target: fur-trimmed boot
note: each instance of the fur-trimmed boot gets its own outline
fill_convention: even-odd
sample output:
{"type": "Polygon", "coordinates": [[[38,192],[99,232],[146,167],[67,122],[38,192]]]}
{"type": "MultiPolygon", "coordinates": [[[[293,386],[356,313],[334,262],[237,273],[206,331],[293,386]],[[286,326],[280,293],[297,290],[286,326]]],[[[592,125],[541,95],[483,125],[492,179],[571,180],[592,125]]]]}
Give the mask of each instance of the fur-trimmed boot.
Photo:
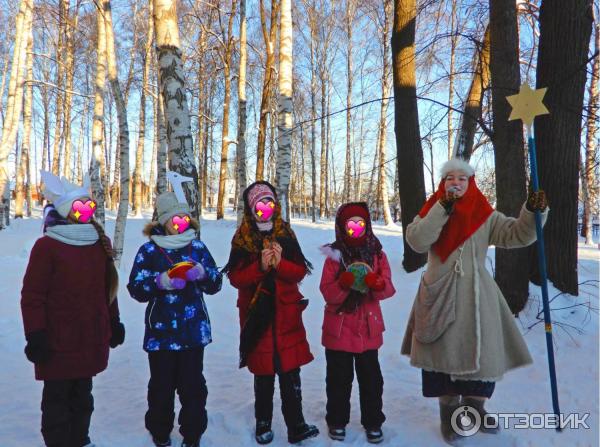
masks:
{"type": "Polygon", "coordinates": [[[456,443],[460,437],[453,429],[451,423],[451,419],[454,412],[460,405],[460,401],[459,396],[453,396],[448,395],[439,397],[440,423],[440,429],[445,442],[451,445],[456,445],[456,443]]]}
{"type": "Polygon", "coordinates": [[[479,431],[484,433],[493,434],[497,434],[499,431],[499,426],[497,423],[495,427],[485,427],[484,421],[487,420],[493,419],[497,422],[496,418],[486,417],[489,413],[487,413],[484,407],[485,402],[487,398],[481,397],[463,396],[462,398],[461,405],[465,406],[469,406],[475,409],[479,414],[481,418],[481,425],[479,431]]]}

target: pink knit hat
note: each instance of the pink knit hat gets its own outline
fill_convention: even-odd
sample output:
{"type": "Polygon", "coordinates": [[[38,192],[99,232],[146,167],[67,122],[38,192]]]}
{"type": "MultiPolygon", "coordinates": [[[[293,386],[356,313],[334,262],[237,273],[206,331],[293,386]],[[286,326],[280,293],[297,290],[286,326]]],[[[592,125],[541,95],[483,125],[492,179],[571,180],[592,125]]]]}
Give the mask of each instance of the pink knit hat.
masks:
{"type": "Polygon", "coordinates": [[[249,205],[251,210],[255,210],[254,209],[257,203],[263,199],[268,198],[275,200],[273,192],[266,184],[258,183],[251,188],[248,192],[247,196],[249,205]]]}

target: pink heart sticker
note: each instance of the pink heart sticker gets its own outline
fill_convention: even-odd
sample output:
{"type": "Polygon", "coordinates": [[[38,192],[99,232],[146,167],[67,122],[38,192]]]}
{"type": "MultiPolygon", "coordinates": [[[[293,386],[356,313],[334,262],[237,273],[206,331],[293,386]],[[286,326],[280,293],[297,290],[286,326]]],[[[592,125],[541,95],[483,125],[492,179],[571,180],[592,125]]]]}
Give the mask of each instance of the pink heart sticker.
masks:
{"type": "Polygon", "coordinates": [[[364,234],[366,227],[365,221],[361,219],[357,221],[351,220],[346,221],[346,228],[347,234],[351,237],[356,238],[360,238],[364,234]]]}
{"type": "Polygon", "coordinates": [[[189,228],[190,224],[190,217],[186,215],[187,216],[180,217],[182,216],[174,216],[172,219],[173,226],[176,231],[180,234],[184,232],[189,228]]]}
{"type": "Polygon", "coordinates": [[[255,207],[256,214],[260,220],[265,221],[269,221],[274,211],[275,207],[275,203],[273,201],[269,201],[265,203],[263,202],[258,202],[255,207]]]}
{"type": "Polygon", "coordinates": [[[77,200],[72,203],[72,209],[73,215],[78,222],[87,223],[91,218],[96,209],[96,203],[92,200],[87,200],[85,203],[80,200],[77,200]]]}

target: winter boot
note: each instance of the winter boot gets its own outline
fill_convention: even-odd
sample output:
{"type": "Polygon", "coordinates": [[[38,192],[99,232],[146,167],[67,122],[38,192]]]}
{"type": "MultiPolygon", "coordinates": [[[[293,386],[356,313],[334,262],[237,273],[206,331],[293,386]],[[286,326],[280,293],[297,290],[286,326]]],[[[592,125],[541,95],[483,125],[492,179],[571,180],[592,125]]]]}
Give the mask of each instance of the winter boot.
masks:
{"type": "Polygon", "coordinates": [[[307,424],[306,422],[301,422],[292,429],[288,429],[288,443],[295,444],[307,439],[317,436],[319,434],[319,430],[316,426],[307,424]]]}
{"type": "Polygon", "coordinates": [[[274,434],[271,428],[271,421],[257,421],[256,425],[255,438],[257,443],[262,445],[271,443],[274,437],[274,434]]]}
{"type": "Polygon", "coordinates": [[[181,447],[199,447],[200,443],[200,441],[199,440],[193,441],[188,441],[184,440],[181,445],[181,447]]]}
{"type": "Polygon", "coordinates": [[[451,423],[451,419],[454,412],[460,405],[459,396],[441,396],[439,399],[440,423],[441,432],[445,442],[451,445],[456,445],[456,444],[460,437],[453,429],[451,423]]]}
{"type": "Polygon", "coordinates": [[[463,395],[461,405],[464,406],[469,406],[473,408],[478,412],[481,417],[481,425],[479,429],[480,432],[491,434],[497,434],[499,431],[499,426],[495,417],[489,416],[484,407],[485,398],[480,398],[465,396],[463,395]],[[492,421],[492,420],[496,421],[496,427],[485,427],[484,420],[492,421]]]}
{"type": "Polygon", "coordinates": [[[333,440],[342,441],[344,441],[346,433],[346,431],[344,427],[339,428],[333,427],[329,426],[331,427],[328,427],[328,433],[329,437],[333,440]]]}
{"type": "Polygon", "coordinates": [[[157,437],[153,436],[152,438],[153,442],[156,447],[167,447],[171,446],[171,441],[170,437],[164,438],[166,439],[161,439],[157,437]]]}
{"type": "Polygon", "coordinates": [[[380,427],[376,428],[366,429],[366,437],[368,442],[372,444],[378,444],[382,442],[384,438],[383,433],[380,427]]]}

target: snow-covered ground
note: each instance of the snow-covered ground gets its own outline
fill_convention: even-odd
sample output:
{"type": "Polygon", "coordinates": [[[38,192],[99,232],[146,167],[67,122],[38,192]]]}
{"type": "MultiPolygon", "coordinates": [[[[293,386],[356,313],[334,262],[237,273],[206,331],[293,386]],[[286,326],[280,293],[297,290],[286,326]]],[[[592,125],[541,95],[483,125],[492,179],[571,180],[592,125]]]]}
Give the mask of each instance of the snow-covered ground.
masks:
{"type": "MultiPolygon", "coordinates": [[[[580,282],[590,281],[580,287],[579,297],[560,295],[552,303],[554,321],[563,323],[554,329],[559,396],[562,413],[591,413],[586,421],[591,428],[557,432],[553,430],[507,429],[496,435],[479,434],[463,440],[463,446],[598,446],[599,424],[598,283],[600,250],[581,244],[579,252],[580,282]]],[[[34,380],[33,368],[23,354],[24,341],[19,304],[22,279],[32,245],[42,232],[38,209],[38,218],[14,221],[8,230],[0,232],[0,447],[31,447],[44,445],[39,431],[41,383],[34,380]]],[[[380,358],[384,378],[385,446],[444,446],[439,430],[437,400],[422,398],[420,371],[410,366],[407,358],[399,354],[403,333],[421,272],[407,274],[402,268],[402,235],[399,227],[374,225],[390,260],[397,294],[382,304],[387,328],[380,358]]],[[[122,319],[127,329],[126,344],[112,351],[108,369],[94,379],[95,411],[92,418],[91,437],[98,447],[146,447],[152,444],[144,426],[148,372],[146,355],[142,349],[144,307],[130,298],[125,287],[133,257],[144,239],[140,231],[146,220],[128,219],[119,299],[122,319]]],[[[214,342],[205,351],[205,373],[209,391],[208,401],[209,427],[202,440],[202,446],[255,446],[252,377],[249,371],[237,369],[238,321],[234,290],[225,279],[222,292],[206,298],[212,322],[214,342]]],[[[301,290],[310,301],[304,319],[315,360],[302,369],[303,403],[307,421],[318,425],[322,435],[303,444],[307,446],[367,446],[359,420],[358,391],[355,381],[352,400],[352,415],[345,444],[331,441],[325,433],[325,357],[320,341],[323,304],[318,288],[323,259],[317,247],[334,239],[332,222],[317,224],[295,219],[293,225],[305,253],[315,266],[315,272],[302,283],[301,290]]],[[[515,413],[552,411],[543,323],[533,324],[541,302],[541,290],[531,284],[532,299],[518,322],[534,359],[534,365],[508,373],[497,385],[495,393],[488,405],[488,411],[515,413]]],[[[229,254],[229,242],[235,229],[235,220],[216,221],[209,214],[202,224],[202,234],[218,265],[223,266],[229,254]]],[[[284,425],[276,396],[274,420],[275,446],[287,445],[284,425]]],[[[113,234],[114,220],[108,219],[107,234],[113,234]]],[[[181,438],[175,428],[173,435],[174,445],[178,446],[181,438]]],[[[550,298],[559,293],[551,286],[550,298]]],[[[491,247],[489,254],[491,264],[494,251],[491,247]]]]}

